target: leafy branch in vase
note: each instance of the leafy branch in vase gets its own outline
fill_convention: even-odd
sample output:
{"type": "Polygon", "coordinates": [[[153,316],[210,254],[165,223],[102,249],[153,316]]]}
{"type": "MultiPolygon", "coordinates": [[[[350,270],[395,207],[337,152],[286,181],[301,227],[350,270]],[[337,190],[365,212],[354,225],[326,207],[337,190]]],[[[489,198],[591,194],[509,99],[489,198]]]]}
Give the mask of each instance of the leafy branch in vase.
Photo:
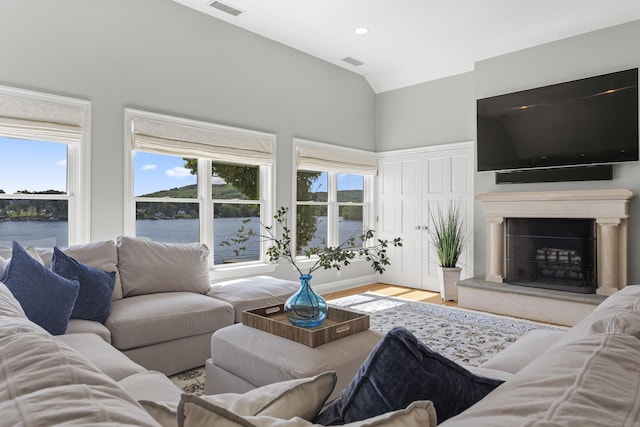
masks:
{"type": "MultiPolygon", "coordinates": [[[[308,248],[303,252],[307,259],[314,257],[314,263],[305,271],[299,266],[296,252],[292,242],[291,231],[288,225],[288,207],[281,207],[274,216],[275,224],[271,226],[265,226],[261,224],[264,233],[260,234],[260,238],[271,243],[266,252],[270,262],[274,262],[283,259],[292,265],[300,275],[310,274],[319,269],[340,269],[348,265],[357,257],[366,259],[374,271],[381,274],[385,271],[385,267],[390,265],[390,261],[387,255],[387,248],[392,247],[398,247],[402,246],[401,238],[395,238],[391,240],[375,238],[375,230],[367,229],[359,236],[354,234],[337,246],[316,246],[308,248]],[[357,236],[362,242],[362,246],[356,246],[356,240],[357,236]],[[368,241],[374,241],[368,245],[368,241]]],[[[233,251],[238,256],[247,248],[242,246],[257,234],[251,229],[244,225],[251,220],[245,220],[235,236],[221,243],[221,245],[239,247],[233,251]]]]}

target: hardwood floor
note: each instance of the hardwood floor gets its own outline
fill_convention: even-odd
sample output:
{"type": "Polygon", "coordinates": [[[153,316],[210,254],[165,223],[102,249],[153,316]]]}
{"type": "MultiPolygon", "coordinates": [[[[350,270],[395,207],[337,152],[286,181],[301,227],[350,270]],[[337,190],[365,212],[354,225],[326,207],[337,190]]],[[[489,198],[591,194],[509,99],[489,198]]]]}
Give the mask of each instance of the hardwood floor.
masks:
{"type": "Polygon", "coordinates": [[[379,283],[375,283],[346,290],[333,292],[321,295],[327,300],[334,299],[366,292],[373,292],[388,296],[402,298],[417,301],[427,302],[457,307],[457,302],[453,301],[443,301],[439,293],[404,287],[379,283]]]}

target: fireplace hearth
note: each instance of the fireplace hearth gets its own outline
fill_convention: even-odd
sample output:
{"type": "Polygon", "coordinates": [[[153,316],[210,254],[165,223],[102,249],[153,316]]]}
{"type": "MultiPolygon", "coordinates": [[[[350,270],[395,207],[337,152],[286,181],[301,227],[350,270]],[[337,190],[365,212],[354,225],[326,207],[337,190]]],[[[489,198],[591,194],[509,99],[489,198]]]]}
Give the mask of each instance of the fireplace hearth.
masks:
{"type": "Polygon", "coordinates": [[[595,221],[591,219],[525,218],[506,218],[506,272],[505,283],[515,285],[589,294],[596,292],[597,271],[596,231],[595,221]]]}

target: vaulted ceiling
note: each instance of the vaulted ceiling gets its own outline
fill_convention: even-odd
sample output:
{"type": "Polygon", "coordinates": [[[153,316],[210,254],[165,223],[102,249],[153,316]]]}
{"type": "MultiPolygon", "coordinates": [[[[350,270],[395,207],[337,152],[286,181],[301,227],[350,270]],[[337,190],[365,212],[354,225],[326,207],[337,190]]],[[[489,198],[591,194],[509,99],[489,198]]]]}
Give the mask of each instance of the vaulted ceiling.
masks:
{"type": "Polygon", "coordinates": [[[376,93],[383,92],[473,70],[474,62],[507,53],[631,21],[640,19],[640,0],[381,0],[174,0],[176,2],[332,63],[364,76],[376,93]],[[358,35],[354,30],[361,27],[369,29],[368,34],[358,35]],[[228,12],[241,12],[236,16],[228,12]],[[353,65],[354,61],[363,65],[353,65]]]}

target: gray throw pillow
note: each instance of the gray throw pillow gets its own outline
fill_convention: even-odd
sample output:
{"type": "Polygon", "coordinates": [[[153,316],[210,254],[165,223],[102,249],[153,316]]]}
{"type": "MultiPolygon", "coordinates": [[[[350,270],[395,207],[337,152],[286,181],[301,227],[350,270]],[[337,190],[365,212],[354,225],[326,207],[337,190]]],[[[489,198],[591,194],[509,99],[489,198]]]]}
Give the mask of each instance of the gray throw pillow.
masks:
{"type": "Polygon", "coordinates": [[[184,244],[171,244],[158,242],[137,238],[120,236],[117,241],[118,264],[124,297],[165,292],[190,292],[203,294],[208,291],[210,285],[209,276],[208,259],[209,251],[206,245],[200,243],[184,244]]]}

